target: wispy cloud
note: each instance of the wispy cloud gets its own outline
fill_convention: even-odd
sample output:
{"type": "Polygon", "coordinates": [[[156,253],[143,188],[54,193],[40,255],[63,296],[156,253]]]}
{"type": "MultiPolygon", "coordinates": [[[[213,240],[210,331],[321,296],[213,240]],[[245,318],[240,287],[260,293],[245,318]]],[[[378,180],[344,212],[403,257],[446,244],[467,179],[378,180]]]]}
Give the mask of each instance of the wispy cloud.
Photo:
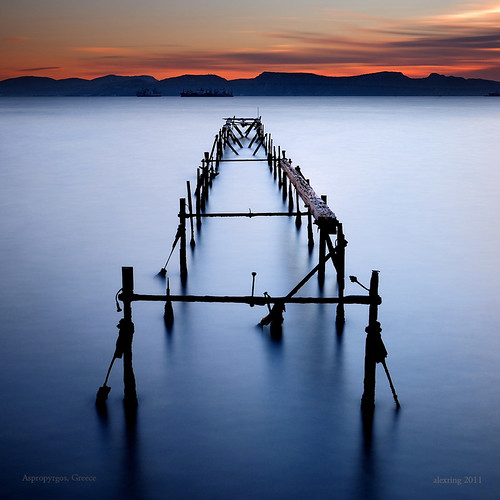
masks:
{"type": "Polygon", "coordinates": [[[455,13],[432,16],[436,19],[449,20],[466,20],[491,19],[492,16],[496,15],[500,15],[500,6],[490,6],[492,7],[481,8],[472,10],[468,10],[455,13]]]}
{"type": "Polygon", "coordinates": [[[45,67],[41,67],[25,68],[17,70],[20,72],[37,72],[49,70],[57,70],[62,68],[58,66],[47,66],[45,67]]]}
{"type": "Polygon", "coordinates": [[[134,55],[141,54],[139,50],[120,47],[73,47],[73,50],[80,52],[95,54],[112,55],[134,55]]]}
{"type": "MultiPolygon", "coordinates": [[[[276,33],[261,33],[262,37],[279,39],[293,43],[300,53],[309,52],[314,48],[312,57],[324,54],[328,50],[342,52],[342,56],[332,56],[331,59],[340,59],[351,58],[353,63],[364,63],[372,66],[413,67],[415,73],[430,67],[444,67],[453,71],[454,67],[462,73],[474,73],[480,70],[491,70],[500,67],[500,60],[498,52],[500,48],[500,6],[489,6],[438,15],[410,19],[366,18],[371,22],[366,24],[364,18],[344,12],[341,17],[343,23],[349,24],[349,30],[338,29],[338,17],[332,32],[325,30],[316,32],[300,31],[300,30],[276,33]],[[357,23],[358,18],[363,22],[357,23]]],[[[500,68],[496,73],[500,78],[500,68]]],[[[337,64],[334,62],[328,62],[324,64],[337,64]]]]}
{"type": "Polygon", "coordinates": [[[6,37],[2,39],[3,42],[8,43],[23,43],[28,41],[29,39],[29,37],[21,36],[17,36],[13,37],[6,37]]]}
{"type": "Polygon", "coordinates": [[[164,46],[155,49],[93,46],[72,48],[85,56],[81,63],[94,66],[96,71],[152,73],[173,76],[182,72],[197,73],[218,73],[228,77],[251,76],[263,71],[309,71],[336,76],[385,70],[402,71],[411,76],[424,76],[433,71],[464,76],[483,76],[500,79],[500,6],[487,6],[458,10],[437,15],[408,19],[368,16],[335,10],[320,10],[321,19],[312,30],[305,22],[301,28],[271,31],[244,30],[246,49],[198,47],[164,46]]]}

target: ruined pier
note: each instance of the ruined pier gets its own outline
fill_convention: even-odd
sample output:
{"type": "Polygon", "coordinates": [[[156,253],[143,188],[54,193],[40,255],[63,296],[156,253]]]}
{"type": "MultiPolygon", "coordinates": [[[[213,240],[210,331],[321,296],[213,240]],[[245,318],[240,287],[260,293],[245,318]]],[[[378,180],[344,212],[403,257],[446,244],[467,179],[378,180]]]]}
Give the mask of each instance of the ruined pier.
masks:
{"type": "MultiPolygon", "coordinates": [[[[326,196],[318,196],[299,166],[295,167],[280,146],[275,146],[272,137],[265,130],[261,118],[224,117],[224,124],[216,135],[210,151],[205,152],[196,173],[196,185],[193,194],[190,182],[186,182],[187,192],[186,197],[179,200],[179,224],[168,258],[160,273],[166,276],[168,263],[178,245],[179,251],[179,273],[183,284],[188,278],[187,248],[188,234],[190,230],[190,246],[194,249],[196,244],[194,227],[200,229],[205,218],[226,217],[293,217],[298,229],[306,219],[309,253],[318,245],[317,263],[310,271],[287,295],[272,298],[267,292],[262,296],[254,296],[255,273],[253,273],[252,294],[248,296],[186,295],[171,294],[168,280],[165,294],[139,294],[134,291],[133,267],[122,267],[122,286],[116,296],[119,311],[118,299],[123,303],[124,316],[118,326],[120,333],[115,353],[108,374],[115,359],[123,356],[124,368],[125,401],[133,405],[138,404],[131,361],[134,326],[132,322],[132,303],[139,301],[165,302],[165,322],[168,328],[172,327],[174,320],[173,302],[236,303],[267,307],[267,314],[259,320],[262,327],[269,327],[273,335],[280,334],[284,316],[285,305],[291,303],[336,305],[335,329],[341,336],[345,319],[345,305],[356,304],[369,306],[367,333],[365,344],[364,387],[361,403],[364,411],[371,412],[375,404],[376,363],[382,363],[389,381],[395,402],[400,407],[385,361],[387,353],[381,337],[381,327],[378,321],[378,308],[382,302],[379,293],[379,271],[372,270],[369,288],[360,284],[356,277],[350,276],[351,281],[360,285],[369,293],[364,295],[345,295],[345,256],[347,244],[342,224],[328,205],[326,196]],[[225,161],[265,162],[282,192],[283,201],[287,202],[288,210],[281,212],[247,212],[211,213],[206,211],[207,202],[212,186],[220,172],[219,168],[225,161]],[[337,296],[297,296],[298,291],[316,274],[321,289],[325,277],[326,265],[330,261],[333,265],[337,280],[337,296]],[[229,150],[237,157],[226,159],[223,154],[229,150]],[[313,225],[318,228],[318,237],[315,243],[313,225]],[[255,156],[262,149],[265,157],[255,156]]],[[[97,403],[103,404],[109,392],[106,379],[104,385],[98,390],[97,403]]]]}

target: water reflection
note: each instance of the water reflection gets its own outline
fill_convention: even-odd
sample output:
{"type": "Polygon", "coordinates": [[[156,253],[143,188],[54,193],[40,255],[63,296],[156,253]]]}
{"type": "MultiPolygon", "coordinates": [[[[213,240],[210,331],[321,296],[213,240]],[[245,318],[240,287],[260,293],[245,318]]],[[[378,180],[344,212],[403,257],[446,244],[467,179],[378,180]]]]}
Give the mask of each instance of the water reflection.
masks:
{"type": "Polygon", "coordinates": [[[113,446],[113,438],[111,434],[112,428],[108,411],[106,405],[96,405],[96,411],[101,431],[102,446],[106,447],[105,456],[114,459],[114,453],[111,453],[111,449],[120,449],[122,454],[120,466],[115,478],[116,498],[128,499],[129,498],[144,498],[146,494],[145,487],[145,483],[142,478],[140,458],[138,409],[138,405],[131,405],[124,402],[123,403],[123,433],[119,439],[120,443],[116,446],[113,446]]]}
{"type": "Polygon", "coordinates": [[[137,406],[124,403],[124,415],[125,419],[124,434],[125,447],[123,453],[122,477],[123,481],[119,490],[120,498],[144,498],[146,491],[144,491],[144,485],[141,479],[141,474],[138,432],[138,411],[137,406]]]}

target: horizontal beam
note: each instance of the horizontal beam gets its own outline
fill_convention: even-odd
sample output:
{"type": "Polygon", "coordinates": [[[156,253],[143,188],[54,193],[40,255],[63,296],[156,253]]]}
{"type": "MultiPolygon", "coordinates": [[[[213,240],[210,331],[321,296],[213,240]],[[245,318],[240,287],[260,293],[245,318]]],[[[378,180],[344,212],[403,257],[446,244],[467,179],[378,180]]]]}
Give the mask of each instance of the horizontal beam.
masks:
{"type": "MultiPolygon", "coordinates": [[[[219,162],[266,162],[269,160],[266,158],[241,158],[239,159],[228,159],[224,160],[224,159],[219,160],[219,162]]],[[[210,161],[215,161],[213,160],[212,160],[210,161]]]]}
{"type": "Polygon", "coordinates": [[[244,117],[230,117],[226,118],[221,118],[225,121],[231,120],[232,121],[244,121],[246,122],[261,121],[261,118],[259,117],[246,118],[244,117]]]}
{"type": "MultiPolygon", "coordinates": [[[[307,304],[311,303],[324,304],[334,304],[336,303],[370,305],[370,297],[363,295],[356,295],[346,296],[342,298],[336,297],[272,297],[268,296],[264,297],[248,296],[222,296],[200,295],[159,295],[137,294],[136,293],[128,294],[121,293],[117,296],[120,300],[135,301],[181,302],[220,303],[243,303],[263,306],[268,304],[281,303],[288,303],[307,304]]],[[[377,305],[381,304],[381,298],[377,296],[377,305]]]]}
{"type": "MultiPolygon", "coordinates": [[[[198,216],[203,217],[239,217],[246,217],[250,218],[255,217],[278,216],[296,217],[298,215],[306,215],[298,212],[243,212],[241,213],[203,213],[198,216]]],[[[185,217],[187,218],[196,217],[196,214],[186,214],[185,217]]]]}

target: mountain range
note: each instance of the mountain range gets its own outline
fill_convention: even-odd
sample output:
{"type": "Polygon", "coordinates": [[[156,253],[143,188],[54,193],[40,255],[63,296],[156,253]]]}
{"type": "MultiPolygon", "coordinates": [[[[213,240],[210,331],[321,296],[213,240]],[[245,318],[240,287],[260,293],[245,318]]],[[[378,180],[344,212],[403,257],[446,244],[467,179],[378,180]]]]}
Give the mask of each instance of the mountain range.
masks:
{"type": "Polygon", "coordinates": [[[500,92],[500,82],[482,79],[470,79],[433,73],[424,78],[410,78],[399,72],[383,72],[347,77],[331,77],[308,73],[292,73],[264,72],[254,78],[227,80],[216,75],[186,75],[158,80],[151,76],[122,76],[110,75],[89,80],[78,78],[62,79],[58,80],[44,77],[26,76],[0,81],[0,96],[135,96],[137,91],[145,89],[155,89],[165,96],[179,95],[182,90],[215,89],[232,90],[235,96],[477,96],[500,92]]]}

